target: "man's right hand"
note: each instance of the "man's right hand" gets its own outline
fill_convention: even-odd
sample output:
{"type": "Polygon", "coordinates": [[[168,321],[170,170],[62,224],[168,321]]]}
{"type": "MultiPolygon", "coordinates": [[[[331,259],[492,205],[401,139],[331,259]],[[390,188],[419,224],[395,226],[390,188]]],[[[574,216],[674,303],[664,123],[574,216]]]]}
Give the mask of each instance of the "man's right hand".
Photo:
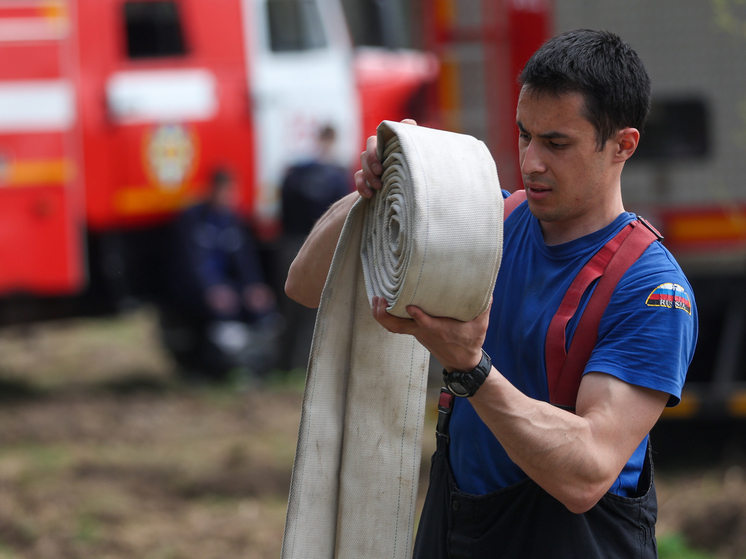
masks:
{"type": "MultiPolygon", "coordinates": [[[[337,242],[344,224],[345,219],[354,203],[359,199],[358,195],[364,198],[371,198],[375,190],[380,189],[382,185],[380,178],[383,168],[376,151],[377,145],[377,136],[370,136],[366,144],[366,151],[361,154],[361,169],[354,175],[357,194],[353,192],[337,202],[317,221],[289,270],[285,285],[285,292],[292,299],[305,306],[314,308],[318,306],[337,242]]],[[[407,119],[401,123],[416,125],[415,120],[407,119]]]]}
{"type": "MultiPolygon", "coordinates": [[[[356,172],[354,178],[357,191],[363,198],[372,198],[374,190],[378,190],[383,186],[380,177],[383,172],[382,162],[379,159],[377,153],[377,136],[373,135],[368,138],[366,144],[366,149],[361,155],[361,170],[356,172]]],[[[416,121],[412,119],[405,119],[401,121],[404,124],[417,125],[416,121]]]]}

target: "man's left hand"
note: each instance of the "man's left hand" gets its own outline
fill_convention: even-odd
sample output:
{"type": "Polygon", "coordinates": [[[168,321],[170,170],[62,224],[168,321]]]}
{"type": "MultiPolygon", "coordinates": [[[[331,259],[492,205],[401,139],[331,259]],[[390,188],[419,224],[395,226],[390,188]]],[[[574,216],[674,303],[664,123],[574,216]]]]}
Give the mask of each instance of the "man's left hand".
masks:
{"type": "Polygon", "coordinates": [[[472,321],[464,322],[449,318],[430,316],[416,306],[407,306],[407,312],[413,319],[407,319],[395,317],[386,311],[387,303],[383,297],[374,296],[372,303],[372,313],[377,322],[392,333],[413,335],[448,371],[472,371],[479,363],[482,356],[481,350],[489,321],[489,308],[472,321]]]}

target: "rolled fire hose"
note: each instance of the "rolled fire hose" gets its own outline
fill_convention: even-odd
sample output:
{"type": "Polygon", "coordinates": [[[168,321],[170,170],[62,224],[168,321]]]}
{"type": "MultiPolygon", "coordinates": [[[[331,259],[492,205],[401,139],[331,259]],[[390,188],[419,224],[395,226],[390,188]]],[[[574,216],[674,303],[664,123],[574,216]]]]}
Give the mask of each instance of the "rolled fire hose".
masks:
{"type": "Polygon", "coordinates": [[[383,187],[371,200],[359,199],[348,214],[336,248],[319,307],[309,361],[282,550],[282,559],[339,559],[382,558],[403,559],[411,555],[423,433],[429,354],[412,336],[391,334],[373,320],[370,303],[374,295],[386,297],[390,314],[407,318],[406,306],[415,305],[431,315],[470,321],[488,308],[502,256],[503,200],[493,159],[484,144],[473,137],[384,120],[378,128],[378,154],[384,166],[383,187]]]}

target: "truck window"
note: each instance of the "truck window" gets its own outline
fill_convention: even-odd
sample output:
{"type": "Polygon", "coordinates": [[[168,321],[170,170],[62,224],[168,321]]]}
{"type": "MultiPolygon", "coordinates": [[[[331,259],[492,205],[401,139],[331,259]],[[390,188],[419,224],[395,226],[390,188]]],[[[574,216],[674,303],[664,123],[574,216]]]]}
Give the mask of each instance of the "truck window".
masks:
{"type": "Polygon", "coordinates": [[[186,51],[178,8],[175,1],[165,0],[155,1],[129,1],[124,3],[124,14],[126,26],[127,50],[128,57],[132,59],[165,57],[186,55],[186,51]]]}
{"type": "Polygon", "coordinates": [[[299,51],[326,47],[326,38],[316,2],[312,0],[268,0],[267,9],[271,48],[274,52],[299,51]]]}
{"type": "Polygon", "coordinates": [[[634,156],[630,161],[654,160],[663,161],[681,158],[703,158],[709,153],[708,114],[707,107],[704,100],[697,98],[669,99],[664,98],[653,102],[648,120],[645,125],[639,146],[634,156]]]}

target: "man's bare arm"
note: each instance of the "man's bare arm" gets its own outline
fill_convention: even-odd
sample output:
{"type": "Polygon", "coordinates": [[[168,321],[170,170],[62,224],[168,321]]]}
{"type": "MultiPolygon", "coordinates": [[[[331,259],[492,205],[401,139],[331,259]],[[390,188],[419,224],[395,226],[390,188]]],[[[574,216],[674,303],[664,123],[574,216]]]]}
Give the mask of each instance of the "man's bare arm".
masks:
{"type": "Polygon", "coordinates": [[[316,223],[290,267],[285,285],[285,293],[292,299],[305,306],[313,308],[318,307],[325,282],[331,265],[333,254],[347,215],[351,207],[359,197],[358,192],[353,192],[335,203],[330,208],[316,223]]]}
{"type": "MultiPolygon", "coordinates": [[[[609,489],[634,451],[658,419],[668,399],[665,393],[629,384],[610,375],[599,373],[587,373],[582,379],[577,397],[576,414],[571,414],[548,403],[529,398],[513,386],[494,366],[484,384],[470,400],[477,413],[503,446],[510,457],[528,476],[573,512],[581,513],[590,509],[609,489]]],[[[387,313],[385,300],[374,297],[372,310],[374,318],[390,332],[413,335],[449,370],[471,371],[481,359],[481,349],[487,327],[489,310],[469,323],[446,318],[431,317],[416,307],[406,308],[413,320],[397,318],[387,313]]]]}
{"type": "Polygon", "coordinates": [[[610,375],[599,373],[587,373],[582,379],[578,395],[576,414],[569,413],[546,403],[529,398],[510,384],[494,367],[485,383],[471,400],[475,410],[501,443],[512,460],[534,481],[566,506],[571,512],[582,513],[592,508],[611,487],[634,451],[658,419],[668,399],[668,394],[654,390],[632,385],[610,375]]]}

